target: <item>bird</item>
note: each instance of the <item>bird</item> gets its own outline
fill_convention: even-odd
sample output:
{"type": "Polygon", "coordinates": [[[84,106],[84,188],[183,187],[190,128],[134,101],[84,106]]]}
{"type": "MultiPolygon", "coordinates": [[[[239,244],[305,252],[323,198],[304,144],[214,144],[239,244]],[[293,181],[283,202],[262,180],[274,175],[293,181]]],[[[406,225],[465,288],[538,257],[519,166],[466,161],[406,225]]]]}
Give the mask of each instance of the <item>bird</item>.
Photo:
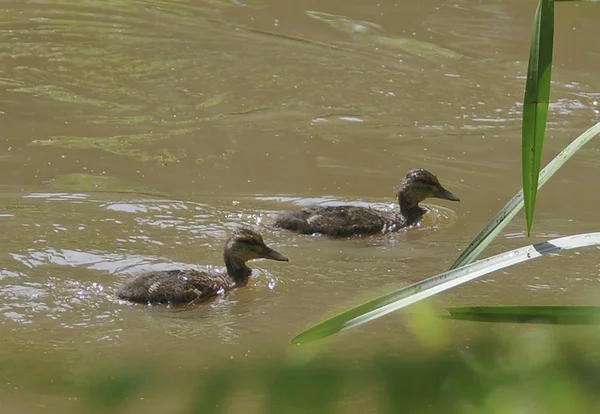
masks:
{"type": "Polygon", "coordinates": [[[156,303],[167,304],[199,302],[230,290],[245,286],[252,271],[246,264],[247,261],[259,258],[269,259],[277,261],[288,261],[287,257],[267,246],[259,233],[246,228],[237,228],[231,234],[226,241],[223,254],[226,272],[191,270],[192,269],[155,271],[141,274],[126,282],[117,289],[116,296],[120,299],[138,303],[152,304],[156,303]]]}
{"type": "Polygon", "coordinates": [[[379,234],[394,232],[418,223],[427,210],[418,204],[428,198],[438,198],[453,201],[460,201],[460,199],[442,186],[437,177],[427,169],[411,169],[404,177],[398,189],[397,194],[400,211],[386,211],[365,207],[347,205],[339,206],[312,206],[297,210],[280,212],[275,219],[274,227],[290,230],[302,234],[322,234],[333,237],[344,237],[379,234]]]}

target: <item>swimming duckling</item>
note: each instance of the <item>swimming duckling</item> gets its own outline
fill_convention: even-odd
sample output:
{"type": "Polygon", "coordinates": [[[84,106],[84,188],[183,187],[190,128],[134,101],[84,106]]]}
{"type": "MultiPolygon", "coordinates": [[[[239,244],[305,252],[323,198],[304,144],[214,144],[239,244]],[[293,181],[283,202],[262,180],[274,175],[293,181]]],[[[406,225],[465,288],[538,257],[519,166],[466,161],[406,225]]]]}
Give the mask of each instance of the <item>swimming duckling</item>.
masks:
{"type": "Polygon", "coordinates": [[[351,206],[315,206],[293,211],[281,212],[276,219],[275,226],[305,234],[320,233],[335,237],[346,237],[354,235],[369,235],[379,233],[394,232],[417,223],[428,210],[419,206],[419,202],[429,198],[439,198],[454,201],[460,201],[459,198],[443,187],[435,175],[424,169],[413,169],[406,174],[397,192],[400,209],[399,213],[394,211],[383,211],[365,207],[351,206]]]}
{"type": "Polygon", "coordinates": [[[264,243],[261,235],[251,230],[244,228],[239,228],[234,231],[226,242],[223,254],[227,272],[216,272],[192,270],[171,270],[150,272],[136,277],[119,288],[117,292],[117,298],[139,303],[186,303],[209,298],[223,292],[246,285],[252,270],[246,266],[246,262],[253,259],[262,258],[280,261],[289,261],[286,257],[269,247],[264,243]]]}

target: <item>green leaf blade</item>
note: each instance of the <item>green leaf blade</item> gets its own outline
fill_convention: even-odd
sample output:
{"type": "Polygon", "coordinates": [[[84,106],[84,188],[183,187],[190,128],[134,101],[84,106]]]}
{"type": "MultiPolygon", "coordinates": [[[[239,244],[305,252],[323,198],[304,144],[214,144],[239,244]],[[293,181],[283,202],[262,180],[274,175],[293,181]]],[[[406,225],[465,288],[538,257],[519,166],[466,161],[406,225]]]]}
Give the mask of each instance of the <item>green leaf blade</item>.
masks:
{"type": "MultiPolygon", "coordinates": [[[[508,224],[521,209],[524,205],[523,196],[523,190],[520,190],[496,215],[472,241],[453,264],[450,269],[451,270],[472,262],[495,238],[508,224]]],[[[538,184],[538,190],[580,149],[590,140],[600,133],[600,122],[590,128],[573,141],[550,162],[541,172],[538,184]]]]}
{"type": "Polygon", "coordinates": [[[578,325],[595,325],[600,324],[600,307],[596,306],[478,306],[474,307],[458,307],[446,308],[450,315],[445,318],[451,319],[482,322],[503,323],[522,323],[545,324],[578,325]]]}
{"type": "Polygon", "coordinates": [[[301,333],[292,339],[291,343],[305,343],[326,337],[344,330],[353,328],[381,317],[432,296],[480,277],[484,275],[513,265],[563,250],[578,248],[594,245],[600,245],[600,232],[575,235],[559,238],[509,251],[456,269],[445,272],[370,301],[318,324],[301,333]]]}
{"type": "Polygon", "coordinates": [[[554,0],[540,0],[534,19],[534,29],[532,35],[523,110],[522,135],[522,175],[527,231],[527,235],[530,235],[535,208],[544,142],[550,95],[551,73],[552,63],[554,28],[554,0]]]}

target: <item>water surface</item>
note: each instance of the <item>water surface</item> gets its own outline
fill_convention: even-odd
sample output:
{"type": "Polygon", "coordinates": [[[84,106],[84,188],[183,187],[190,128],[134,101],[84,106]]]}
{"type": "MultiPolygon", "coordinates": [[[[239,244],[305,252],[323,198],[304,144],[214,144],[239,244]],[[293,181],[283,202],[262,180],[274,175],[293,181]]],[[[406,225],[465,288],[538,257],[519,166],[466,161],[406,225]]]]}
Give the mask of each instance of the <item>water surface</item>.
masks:
{"type": "MultiPolygon", "coordinates": [[[[476,1],[399,3],[327,2],[114,0],[78,2],[54,1],[0,2],[0,122],[2,129],[0,161],[0,227],[4,236],[0,267],[0,340],[3,361],[38,361],[29,369],[59,383],[103,367],[118,366],[133,355],[155,361],[162,370],[178,370],[189,361],[207,369],[214,364],[272,360],[293,352],[288,340],[310,324],[360,302],[447,269],[471,238],[520,187],[520,123],[522,94],[534,4],[511,1],[484,4],[476,1]],[[259,230],[270,245],[290,258],[289,264],[257,260],[249,286],[202,306],[183,311],[130,305],[114,299],[114,289],[126,278],[142,270],[178,267],[222,266],[222,247],[229,230],[241,224],[259,230]],[[391,208],[396,187],[407,170],[418,167],[431,169],[462,203],[435,202],[421,227],[383,237],[343,240],[292,234],[269,227],[274,212],[314,203],[363,202],[391,208]],[[49,369],[57,364],[65,371],[61,375],[49,369]]],[[[545,161],[551,158],[580,133],[599,120],[600,82],[597,75],[600,53],[592,47],[575,49],[572,44],[594,44],[600,9],[589,4],[561,4],[557,6],[555,66],[545,161]]],[[[587,249],[512,268],[434,298],[433,306],[484,304],[595,304],[600,274],[597,250],[587,249]]],[[[600,197],[593,180],[600,175],[600,145],[593,140],[549,182],[539,196],[533,237],[525,240],[521,216],[504,231],[488,254],[567,234],[595,231],[600,197]]],[[[324,344],[324,352],[357,360],[379,352],[420,352],[422,346],[402,314],[396,314],[324,344]]],[[[1,393],[7,412],[59,412],[77,405],[61,387],[59,394],[35,392],[29,375],[6,372],[1,393]]],[[[460,349],[476,335],[487,336],[512,326],[485,327],[465,322],[446,322],[450,345],[460,349]]],[[[148,412],[162,408],[148,403],[148,412]]]]}

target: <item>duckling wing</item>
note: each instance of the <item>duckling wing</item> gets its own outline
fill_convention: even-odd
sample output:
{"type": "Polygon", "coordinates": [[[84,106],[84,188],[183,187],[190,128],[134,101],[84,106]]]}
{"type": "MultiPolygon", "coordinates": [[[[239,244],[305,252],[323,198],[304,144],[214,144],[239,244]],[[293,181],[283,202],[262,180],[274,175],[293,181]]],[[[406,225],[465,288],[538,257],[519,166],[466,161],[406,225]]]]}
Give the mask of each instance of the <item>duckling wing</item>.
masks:
{"type": "Polygon", "coordinates": [[[401,217],[396,213],[355,206],[317,206],[295,211],[282,212],[276,219],[275,226],[305,234],[320,233],[336,237],[345,237],[353,235],[366,235],[398,230],[401,226],[401,217]]]}
{"type": "Polygon", "coordinates": [[[232,289],[236,286],[234,281],[225,273],[215,273],[195,271],[191,271],[186,275],[187,279],[187,289],[188,293],[193,292],[197,294],[196,300],[210,297],[222,292],[232,289]]]}
{"type": "Polygon", "coordinates": [[[139,303],[188,303],[195,300],[207,298],[215,295],[222,290],[228,290],[231,283],[225,275],[214,273],[191,270],[170,270],[147,273],[139,276],[126,283],[117,290],[117,298],[139,303]]]}

